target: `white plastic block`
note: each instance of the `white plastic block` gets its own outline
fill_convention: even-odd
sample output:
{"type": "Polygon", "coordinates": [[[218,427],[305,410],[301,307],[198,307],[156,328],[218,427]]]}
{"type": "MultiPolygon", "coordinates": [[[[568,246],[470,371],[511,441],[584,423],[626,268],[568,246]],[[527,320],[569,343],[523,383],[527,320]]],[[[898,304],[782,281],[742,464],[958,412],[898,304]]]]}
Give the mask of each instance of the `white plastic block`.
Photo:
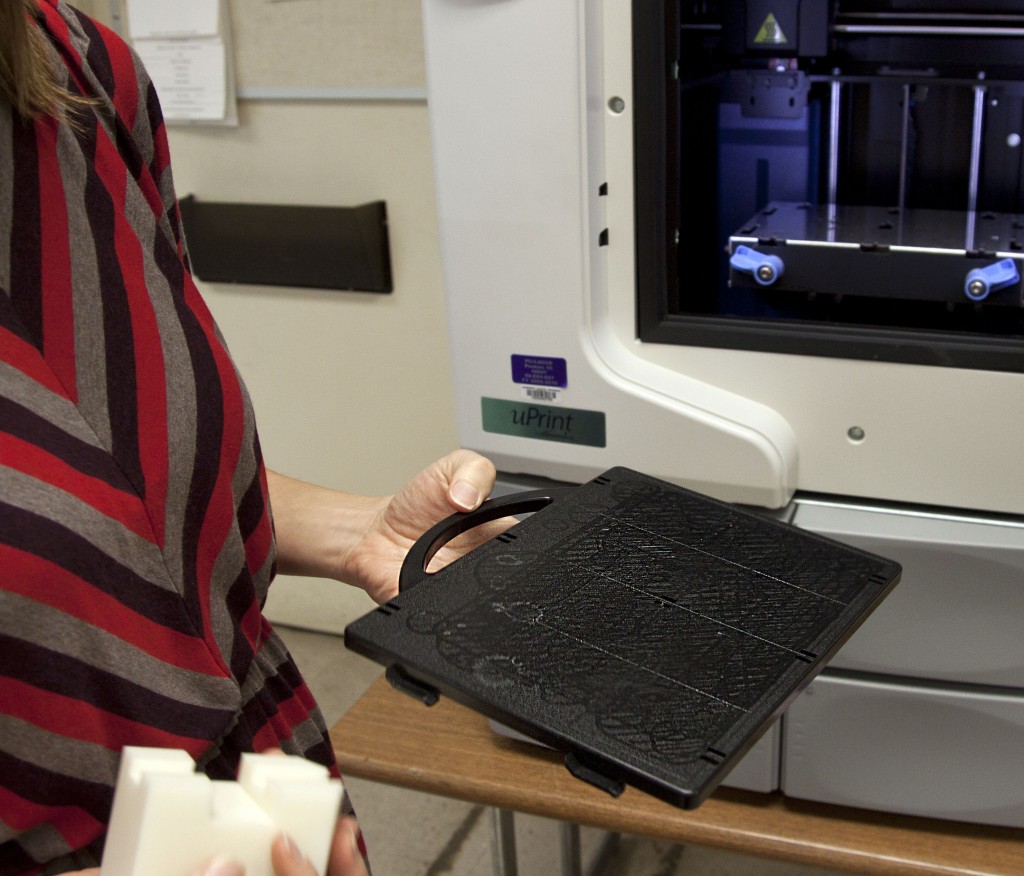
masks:
{"type": "Polygon", "coordinates": [[[322,766],[295,756],[243,754],[237,782],[212,780],[195,770],[193,759],[182,750],[127,747],[123,751],[109,829],[101,867],[102,876],[187,876],[215,855],[228,855],[244,865],[247,876],[273,876],[270,857],[271,842],[280,831],[289,834],[322,875],[326,871],[327,858],[343,794],[343,785],[322,766]]]}

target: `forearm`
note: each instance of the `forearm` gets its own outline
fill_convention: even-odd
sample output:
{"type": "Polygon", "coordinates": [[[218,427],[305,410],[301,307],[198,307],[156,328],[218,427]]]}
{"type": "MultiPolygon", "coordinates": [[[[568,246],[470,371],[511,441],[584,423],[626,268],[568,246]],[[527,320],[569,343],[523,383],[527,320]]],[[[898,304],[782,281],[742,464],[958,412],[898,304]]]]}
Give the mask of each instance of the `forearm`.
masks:
{"type": "MultiPolygon", "coordinates": [[[[328,489],[267,471],[278,546],[278,569],[284,573],[331,578],[361,587],[377,602],[385,602],[398,592],[400,572],[409,549],[428,528],[456,511],[473,511],[492,490],[496,471],[488,460],[470,451],[456,450],[421,471],[390,497],[365,497],[328,489]]],[[[439,552],[436,563],[448,562],[506,525],[495,523],[490,530],[472,531],[439,552]]]]}
{"type": "Polygon", "coordinates": [[[333,490],[308,483],[268,470],[267,474],[278,550],[278,568],[281,573],[337,579],[358,585],[362,584],[350,561],[351,550],[367,533],[383,513],[390,497],[367,497],[333,490]]]}

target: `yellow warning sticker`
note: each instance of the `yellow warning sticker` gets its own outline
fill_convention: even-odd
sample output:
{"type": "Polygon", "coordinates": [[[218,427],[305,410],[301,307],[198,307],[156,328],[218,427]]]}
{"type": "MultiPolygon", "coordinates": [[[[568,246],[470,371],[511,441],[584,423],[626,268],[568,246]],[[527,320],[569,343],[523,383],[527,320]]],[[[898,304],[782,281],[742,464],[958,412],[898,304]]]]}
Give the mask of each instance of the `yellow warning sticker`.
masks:
{"type": "Polygon", "coordinates": [[[769,12],[757,34],[754,40],[754,44],[783,45],[789,42],[773,13],[769,12]]]}

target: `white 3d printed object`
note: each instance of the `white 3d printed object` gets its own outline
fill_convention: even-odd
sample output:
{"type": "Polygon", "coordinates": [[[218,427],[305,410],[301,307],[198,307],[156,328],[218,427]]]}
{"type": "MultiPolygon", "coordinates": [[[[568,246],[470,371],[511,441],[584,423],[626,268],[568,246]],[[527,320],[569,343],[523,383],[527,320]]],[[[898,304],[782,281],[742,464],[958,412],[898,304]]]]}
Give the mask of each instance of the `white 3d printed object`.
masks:
{"type": "Polygon", "coordinates": [[[215,855],[229,855],[244,865],[247,876],[272,876],[270,846],[277,833],[288,833],[321,874],[325,872],[329,847],[334,832],[343,792],[341,780],[331,777],[326,767],[292,756],[243,754],[237,781],[213,781],[195,770],[193,759],[182,750],[128,747],[123,750],[112,815],[101,867],[102,876],[185,876],[215,855]]]}

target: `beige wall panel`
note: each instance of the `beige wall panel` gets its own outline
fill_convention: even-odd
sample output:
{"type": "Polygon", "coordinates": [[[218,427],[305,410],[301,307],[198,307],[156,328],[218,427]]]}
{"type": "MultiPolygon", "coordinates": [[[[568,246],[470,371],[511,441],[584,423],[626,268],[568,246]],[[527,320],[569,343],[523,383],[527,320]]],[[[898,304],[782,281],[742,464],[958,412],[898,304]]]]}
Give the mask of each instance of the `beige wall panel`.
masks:
{"type": "Polygon", "coordinates": [[[93,17],[110,26],[112,23],[112,10],[109,0],[73,0],[71,5],[88,15],[93,17]]]}
{"type": "Polygon", "coordinates": [[[416,0],[232,0],[229,4],[239,87],[261,87],[404,87],[423,86],[425,75],[420,5],[416,0]]]}
{"type": "MultiPolygon", "coordinates": [[[[317,103],[244,101],[238,128],[175,127],[169,131],[178,196],[193,193],[201,200],[350,206],[381,198],[387,202],[395,290],[391,295],[202,283],[201,288],[224,333],[256,405],[263,449],[268,464],[286,473],[342,489],[371,494],[389,493],[424,466],[456,445],[426,108],[425,104],[317,103]]],[[[333,583],[282,578],[273,586],[268,614],[276,621],[335,631],[372,605],[363,593],[333,583]]]]}

